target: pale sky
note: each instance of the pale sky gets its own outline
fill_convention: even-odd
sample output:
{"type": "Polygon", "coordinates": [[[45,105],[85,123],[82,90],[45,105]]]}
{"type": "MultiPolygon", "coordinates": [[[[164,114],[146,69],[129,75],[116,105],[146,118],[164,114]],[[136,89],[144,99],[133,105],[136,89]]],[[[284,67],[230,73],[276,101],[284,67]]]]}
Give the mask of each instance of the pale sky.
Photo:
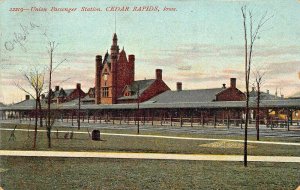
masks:
{"type": "Polygon", "coordinates": [[[181,0],[133,1],[129,0],[99,1],[78,1],[72,0],[60,1],[0,0],[0,48],[1,52],[0,65],[1,69],[0,78],[0,102],[8,103],[17,102],[24,99],[25,94],[14,85],[18,83],[28,88],[24,80],[23,74],[35,68],[42,69],[48,65],[49,59],[47,52],[47,40],[55,41],[59,43],[55,53],[55,61],[58,62],[63,59],[68,59],[55,72],[53,76],[53,86],[60,85],[65,89],[72,88],[79,82],[85,91],[94,86],[95,66],[95,54],[104,55],[110,48],[115,27],[115,15],[117,19],[116,30],[118,36],[120,49],[124,47],[127,54],[135,54],[136,59],[135,68],[135,80],[155,78],[155,68],[163,69],[163,79],[171,89],[175,89],[178,81],[183,82],[183,89],[196,89],[221,87],[224,82],[229,86],[229,78],[237,77],[237,87],[244,92],[244,75],[243,28],[242,17],[240,7],[246,4],[252,11],[256,22],[266,10],[269,16],[274,15],[266,24],[260,34],[254,48],[253,68],[265,70],[263,90],[269,90],[274,94],[276,89],[287,97],[300,90],[300,0],[294,0],[252,0],[212,0],[208,1],[190,0],[185,1],[181,0]],[[130,12],[120,12],[106,11],[106,8],[114,6],[130,6],[130,12]],[[158,6],[159,11],[131,11],[136,6],[158,6]],[[50,12],[51,7],[64,8],[78,8],[73,12],[50,12]],[[101,8],[101,12],[80,12],[81,7],[92,7],[101,8]],[[31,12],[32,7],[47,8],[48,12],[31,12]],[[9,8],[21,8],[30,9],[22,12],[12,12],[9,8]],[[24,40],[18,37],[20,32],[24,38],[24,27],[28,28],[24,40]],[[176,8],[176,11],[163,11],[164,7],[176,8]]]}

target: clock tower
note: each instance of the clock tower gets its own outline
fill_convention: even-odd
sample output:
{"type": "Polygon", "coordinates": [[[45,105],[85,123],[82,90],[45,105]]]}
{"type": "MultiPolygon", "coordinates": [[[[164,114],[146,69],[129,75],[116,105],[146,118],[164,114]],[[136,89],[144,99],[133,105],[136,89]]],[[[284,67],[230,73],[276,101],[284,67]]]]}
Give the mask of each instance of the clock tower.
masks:
{"type": "Polygon", "coordinates": [[[110,50],[110,54],[108,50],[104,57],[97,55],[96,58],[96,64],[95,87],[95,104],[114,104],[118,103],[118,98],[122,96],[122,91],[126,85],[131,84],[134,80],[134,64],[135,60],[134,55],[129,55],[127,59],[124,47],[121,52],[118,45],[118,39],[116,33],[113,34],[112,44],[110,50]]]}
{"type": "Polygon", "coordinates": [[[112,104],[118,103],[117,102],[117,89],[118,83],[117,78],[118,74],[117,72],[119,51],[119,47],[117,43],[118,40],[117,37],[116,33],[114,33],[113,37],[113,41],[110,51],[111,49],[111,71],[112,83],[111,90],[112,104]]]}

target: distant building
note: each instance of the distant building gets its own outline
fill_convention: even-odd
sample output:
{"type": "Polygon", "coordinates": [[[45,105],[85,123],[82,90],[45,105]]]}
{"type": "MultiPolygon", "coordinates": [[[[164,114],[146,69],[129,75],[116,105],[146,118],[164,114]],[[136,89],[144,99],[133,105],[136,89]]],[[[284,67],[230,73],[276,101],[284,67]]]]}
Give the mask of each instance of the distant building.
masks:
{"type": "MultiPolygon", "coordinates": [[[[282,94],[280,97],[275,94],[276,95],[271,94],[269,90],[265,91],[267,92],[261,91],[260,92],[260,100],[269,100],[282,99],[284,98],[282,94]]],[[[258,94],[257,89],[256,91],[254,87],[252,87],[252,91],[249,92],[250,100],[251,102],[251,100],[255,101],[257,98],[258,94]]]]}
{"type": "Polygon", "coordinates": [[[90,88],[86,94],[85,97],[80,100],[85,104],[91,104],[95,103],[95,88],[90,88]]]}
{"type": "MultiPolygon", "coordinates": [[[[71,100],[78,99],[80,94],[81,99],[82,98],[85,97],[85,92],[81,90],[81,85],[82,84],[78,83],[76,84],[76,88],[72,89],[65,89],[58,87],[60,86],[55,86],[55,90],[54,91],[50,91],[51,99],[51,103],[56,103],[58,104],[71,101],[71,100]]],[[[46,100],[48,99],[48,95],[47,94],[46,100]]]]}

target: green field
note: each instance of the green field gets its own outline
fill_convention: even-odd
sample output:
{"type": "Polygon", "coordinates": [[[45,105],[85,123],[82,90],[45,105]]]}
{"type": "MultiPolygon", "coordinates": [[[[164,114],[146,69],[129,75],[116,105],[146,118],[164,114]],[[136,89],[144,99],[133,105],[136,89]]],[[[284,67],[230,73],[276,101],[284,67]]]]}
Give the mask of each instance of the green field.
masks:
{"type": "MultiPolygon", "coordinates": [[[[180,132],[175,132],[167,129],[174,129],[181,127],[176,127],[164,126],[166,130],[163,131],[157,130],[153,127],[154,130],[144,130],[142,124],[141,127],[140,134],[147,135],[152,135],[173,136],[184,137],[207,138],[227,139],[231,139],[244,140],[244,130],[237,127],[233,128],[231,126],[230,131],[240,132],[243,134],[227,134],[228,128],[220,125],[216,129],[211,126],[207,126],[203,127],[202,126],[192,127],[183,127],[188,131],[180,132]],[[210,130],[219,130],[223,131],[223,134],[211,134],[210,130]],[[194,130],[204,131],[204,133],[197,133],[188,132],[194,130]]],[[[137,125],[121,125],[126,127],[123,129],[117,129],[118,125],[106,124],[97,124],[101,132],[108,133],[132,134],[137,134],[137,125]],[[100,126],[108,126],[111,128],[103,128],[102,130],[100,126]]],[[[300,142],[300,130],[297,130],[297,134],[299,134],[299,138],[290,138],[278,136],[269,137],[265,137],[261,136],[260,139],[262,141],[269,141],[292,142],[300,142]]],[[[16,125],[18,129],[34,129],[34,125],[21,124],[17,123],[17,124],[6,124],[0,123],[0,128],[12,128],[16,125]]],[[[52,128],[52,132],[55,132],[56,130],[63,131],[78,131],[76,127],[56,127],[56,126],[52,128]]],[[[252,135],[248,134],[248,140],[256,141],[256,134],[252,135]]],[[[282,132],[286,132],[286,129],[277,129],[273,131],[275,131],[279,134],[282,132]]],[[[270,129],[265,129],[260,131],[266,131],[271,133],[274,132],[270,129]]],[[[87,128],[82,127],[80,131],[87,132],[87,128]]],[[[38,129],[45,130],[45,127],[38,127],[38,129]]],[[[90,132],[94,127],[88,127],[90,132]]],[[[83,122],[82,125],[86,125],[83,122]]]]}
{"type": "MultiPolygon", "coordinates": [[[[85,158],[7,157],[3,155],[0,159],[0,171],[1,187],[5,189],[295,189],[300,183],[300,163],[283,163],[249,162],[245,169],[242,162],[191,161],[159,160],[119,159],[85,158]]],[[[203,141],[155,138],[102,135],[102,141],[92,141],[87,133],[81,134],[74,133],[73,139],[64,139],[64,133],[58,133],[58,139],[56,133],[52,133],[52,149],[47,148],[46,132],[38,132],[36,150],[56,150],[60,151],[125,152],[165,153],[194,154],[212,154],[243,155],[243,143],[219,141],[203,141]]],[[[8,141],[12,131],[0,131],[0,150],[32,150],[33,140],[33,132],[21,131],[15,131],[15,141],[8,141]]],[[[300,156],[300,150],[299,146],[263,144],[249,144],[248,155],[277,156],[300,156]]],[[[120,130],[112,129],[100,130],[102,132],[135,134],[135,130],[132,126],[131,129],[120,130]]],[[[143,132],[141,134],[160,135],[168,136],[174,134],[167,132],[143,132]]],[[[202,134],[198,135],[186,133],[181,133],[176,136],[201,137],[207,137],[202,134]]],[[[71,131],[71,128],[53,128],[53,132],[57,130],[71,131]]],[[[17,128],[27,129],[27,126],[23,125],[17,128]]],[[[0,127],[12,127],[12,125],[3,125],[0,127]]],[[[83,128],[80,132],[87,132],[83,128]]]]}
{"type": "MultiPolygon", "coordinates": [[[[58,133],[58,139],[56,133],[52,133],[52,147],[50,150],[71,151],[87,151],[132,152],[163,153],[170,153],[203,154],[218,154],[241,155],[243,154],[243,143],[235,142],[213,141],[198,141],[192,140],[172,139],[156,138],[132,137],[101,135],[102,141],[92,141],[87,133],[83,134],[78,134],[74,133],[73,139],[64,139],[64,133],[58,133]]],[[[300,156],[300,150],[299,146],[265,144],[249,144],[248,155],[254,155],[269,156],[273,155],[278,156],[300,156]]],[[[0,148],[10,150],[31,150],[33,143],[33,132],[28,133],[25,131],[15,131],[16,141],[9,141],[11,131],[1,131],[0,148]]],[[[36,150],[49,150],[47,144],[46,133],[44,132],[38,132],[37,141],[37,146],[36,150]]]]}
{"type": "Polygon", "coordinates": [[[140,160],[124,159],[108,159],[86,158],[42,158],[36,157],[32,158],[26,157],[1,157],[1,186],[5,189],[11,189],[15,190],[20,189],[263,189],[295,189],[300,183],[300,167],[298,163],[250,163],[248,167],[244,168],[242,163],[236,162],[185,161],[140,160]]]}

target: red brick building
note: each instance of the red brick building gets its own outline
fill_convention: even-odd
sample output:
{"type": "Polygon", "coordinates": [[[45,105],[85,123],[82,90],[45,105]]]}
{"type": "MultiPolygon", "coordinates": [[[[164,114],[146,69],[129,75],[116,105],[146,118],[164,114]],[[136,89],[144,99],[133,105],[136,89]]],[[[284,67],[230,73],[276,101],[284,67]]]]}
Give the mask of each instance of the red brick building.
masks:
{"type": "Polygon", "coordinates": [[[220,92],[216,94],[216,101],[242,101],[246,99],[245,94],[238,89],[236,87],[236,78],[231,78],[230,81],[230,87],[228,88],[226,88],[220,92]]]}
{"type": "Polygon", "coordinates": [[[71,101],[71,100],[78,99],[80,94],[81,99],[82,98],[85,97],[86,94],[85,93],[81,88],[81,84],[79,83],[77,83],[75,89],[65,89],[58,87],[60,86],[55,86],[55,90],[50,92],[51,96],[51,102],[54,103],[58,103],[58,104],[71,101]]]}
{"type": "Polygon", "coordinates": [[[135,69],[135,56],[130,54],[127,58],[124,48],[119,52],[118,40],[115,32],[112,41],[112,45],[110,49],[110,54],[107,52],[102,60],[102,55],[96,55],[96,62],[95,85],[95,104],[109,104],[126,103],[130,103],[137,102],[138,98],[140,102],[145,101],[165,91],[170,90],[168,86],[166,85],[162,79],[162,70],[156,70],[156,79],[146,80],[134,81],[135,69]]]}

